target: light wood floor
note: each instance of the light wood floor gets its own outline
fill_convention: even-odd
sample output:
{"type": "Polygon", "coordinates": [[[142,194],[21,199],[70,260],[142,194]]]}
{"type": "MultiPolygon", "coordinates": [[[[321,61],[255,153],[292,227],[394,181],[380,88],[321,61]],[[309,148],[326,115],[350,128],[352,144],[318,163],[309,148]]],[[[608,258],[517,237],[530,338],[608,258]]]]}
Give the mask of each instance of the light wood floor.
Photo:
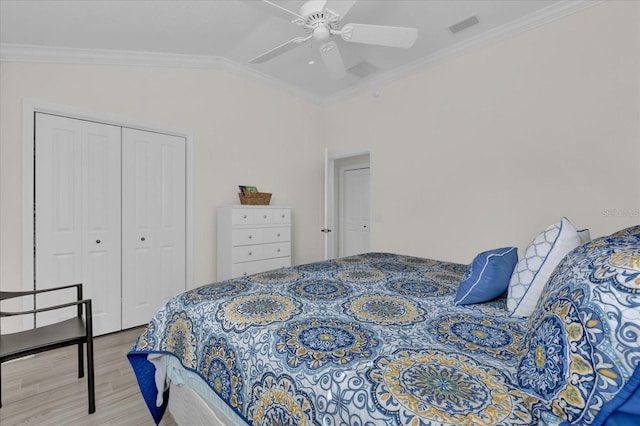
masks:
{"type": "MultiPolygon", "coordinates": [[[[26,425],[147,425],[152,426],[154,423],[139,391],[133,371],[126,357],[127,353],[141,332],[138,328],[95,338],[94,342],[96,413],[88,415],[87,385],[86,378],[77,379],[77,346],[62,348],[11,362],[2,364],[2,401],[3,405],[0,409],[0,422],[1,426],[26,425]]],[[[172,426],[177,424],[167,412],[161,422],[161,426],[172,426]]]]}

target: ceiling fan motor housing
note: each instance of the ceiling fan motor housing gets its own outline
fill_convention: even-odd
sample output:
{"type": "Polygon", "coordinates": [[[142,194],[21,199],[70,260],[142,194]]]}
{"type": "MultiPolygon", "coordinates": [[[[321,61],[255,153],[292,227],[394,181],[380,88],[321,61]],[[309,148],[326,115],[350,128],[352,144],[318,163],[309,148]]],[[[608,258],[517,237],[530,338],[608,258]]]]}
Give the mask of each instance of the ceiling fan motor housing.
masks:
{"type": "Polygon", "coordinates": [[[302,22],[295,22],[303,27],[306,33],[312,35],[315,40],[321,41],[325,41],[329,39],[333,31],[338,30],[340,27],[339,16],[327,9],[323,9],[326,2],[325,0],[310,0],[302,5],[300,11],[300,15],[306,19],[302,22]]]}

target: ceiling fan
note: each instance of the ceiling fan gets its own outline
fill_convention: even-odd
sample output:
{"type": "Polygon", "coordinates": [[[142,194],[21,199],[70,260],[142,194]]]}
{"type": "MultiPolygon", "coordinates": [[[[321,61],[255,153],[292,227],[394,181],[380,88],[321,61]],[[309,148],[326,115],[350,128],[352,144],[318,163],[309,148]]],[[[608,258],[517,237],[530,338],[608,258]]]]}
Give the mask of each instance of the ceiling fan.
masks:
{"type": "Polygon", "coordinates": [[[293,24],[302,27],[306,35],[292,39],[250,60],[250,63],[263,63],[312,39],[323,43],[319,49],[321,57],[332,79],[340,79],[346,75],[345,67],[337,44],[329,38],[339,36],[346,42],[360,43],[401,48],[410,48],[416,42],[418,32],[416,28],[386,26],[352,23],[342,25],[341,21],[353,6],[357,0],[309,0],[302,5],[299,13],[294,12],[268,0],[263,0],[263,2],[273,7],[273,11],[277,12],[292,20],[293,24]]]}

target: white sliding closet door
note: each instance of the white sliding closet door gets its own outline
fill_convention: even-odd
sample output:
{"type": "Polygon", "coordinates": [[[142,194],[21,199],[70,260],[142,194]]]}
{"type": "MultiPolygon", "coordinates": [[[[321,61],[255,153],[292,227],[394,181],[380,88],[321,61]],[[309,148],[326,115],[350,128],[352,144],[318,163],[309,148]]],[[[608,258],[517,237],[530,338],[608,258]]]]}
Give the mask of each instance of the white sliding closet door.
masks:
{"type": "MultiPolygon", "coordinates": [[[[121,127],[46,114],[36,113],[35,159],[35,284],[37,289],[83,282],[84,297],[93,299],[94,334],[102,334],[120,329],[121,317],[120,287],[121,275],[121,202],[120,189],[121,127]]],[[[36,320],[38,324],[50,323],[75,314],[71,308],[66,314],[41,313],[36,320]]],[[[45,294],[38,298],[38,307],[59,303],[64,297],[45,294]]]]}
{"type": "Polygon", "coordinates": [[[181,137],[123,128],[122,141],[122,177],[123,181],[122,222],[122,307],[122,328],[128,328],[148,322],[165,301],[186,288],[186,188],[185,174],[186,160],[186,140],[181,137]]]}

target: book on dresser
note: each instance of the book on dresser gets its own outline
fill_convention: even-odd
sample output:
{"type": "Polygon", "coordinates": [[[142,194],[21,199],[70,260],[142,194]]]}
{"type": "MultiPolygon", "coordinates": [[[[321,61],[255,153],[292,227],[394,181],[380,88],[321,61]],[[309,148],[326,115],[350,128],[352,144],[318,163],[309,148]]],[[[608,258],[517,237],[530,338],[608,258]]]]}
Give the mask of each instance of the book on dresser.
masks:
{"type": "Polygon", "coordinates": [[[218,207],[217,212],[217,281],[240,277],[283,267],[291,266],[291,208],[284,206],[252,205],[227,205],[218,207]]]}

